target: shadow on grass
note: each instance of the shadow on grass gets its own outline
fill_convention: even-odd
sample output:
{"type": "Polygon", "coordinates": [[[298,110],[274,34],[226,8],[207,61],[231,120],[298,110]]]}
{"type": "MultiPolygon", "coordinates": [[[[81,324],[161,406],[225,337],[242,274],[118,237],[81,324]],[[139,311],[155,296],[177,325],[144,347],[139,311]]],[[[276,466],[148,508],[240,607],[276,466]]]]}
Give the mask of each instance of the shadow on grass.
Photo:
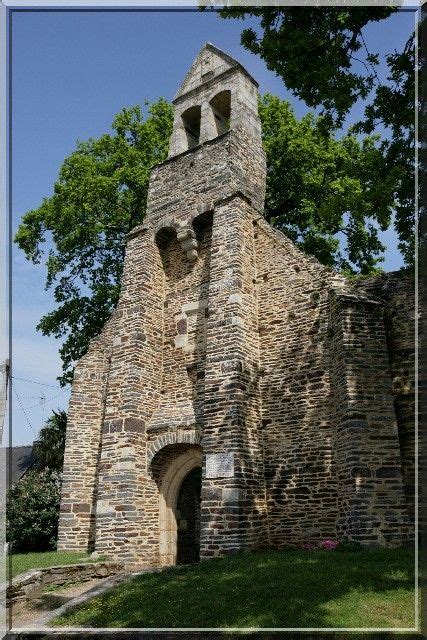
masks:
{"type": "Polygon", "coordinates": [[[46,610],[49,611],[58,608],[72,599],[73,596],[63,595],[65,594],[49,593],[43,593],[37,600],[33,601],[32,606],[33,609],[42,611],[46,610]]]}
{"type": "Polygon", "coordinates": [[[389,628],[414,628],[414,563],[413,552],[407,549],[393,550],[382,549],[362,552],[283,551],[279,552],[270,551],[246,554],[204,562],[190,567],[174,568],[167,572],[142,575],[117,587],[64,615],[53,623],[67,626],[180,628],[240,628],[245,627],[292,628],[362,627],[389,628]]]}

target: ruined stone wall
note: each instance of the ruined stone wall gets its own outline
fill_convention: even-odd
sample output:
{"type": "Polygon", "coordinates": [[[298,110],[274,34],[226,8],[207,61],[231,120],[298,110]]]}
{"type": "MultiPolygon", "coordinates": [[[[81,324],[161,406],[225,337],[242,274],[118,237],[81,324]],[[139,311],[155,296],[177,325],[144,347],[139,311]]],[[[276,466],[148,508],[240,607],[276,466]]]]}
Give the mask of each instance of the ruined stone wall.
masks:
{"type": "Polygon", "coordinates": [[[386,335],[395,412],[397,421],[402,461],[402,468],[406,500],[412,523],[414,519],[415,499],[415,278],[412,272],[398,271],[356,281],[355,285],[356,289],[362,288],[383,302],[386,335]]]}
{"type": "Polygon", "coordinates": [[[412,532],[404,502],[399,446],[390,379],[383,305],[342,278],[301,253],[288,239],[280,237],[260,219],[257,246],[260,345],[262,376],[262,408],[263,444],[270,542],[275,545],[296,544],[325,537],[348,538],[366,544],[398,545],[411,539],[412,532]]]}
{"type": "Polygon", "coordinates": [[[321,538],[334,537],[337,512],[337,484],[333,456],[333,416],[335,408],[329,370],[328,333],[328,289],[334,274],[302,254],[291,241],[271,229],[262,219],[256,225],[257,267],[257,287],[259,299],[259,329],[262,376],[261,380],[262,402],[262,438],[267,495],[269,540],[272,545],[291,545],[321,538]]]}
{"type": "Polygon", "coordinates": [[[93,545],[95,534],[95,513],[97,494],[102,425],[104,420],[104,407],[107,381],[110,363],[111,345],[117,321],[116,313],[106,324],[100,336],[92,340],[87,354],[78,361],[74,373],[73,388],[68,411],[59,525],[58,549],[85,551],[93,545]]]}
{"type": "Polygon", "coordinates": [[[379,544],[387,546],[397,546],[411,539],[412,532],[409,522],[404,496],[397,426],[393,403],[382,303],[371,299],[363,291],[353,292],[333,292],[331,296],[331,325],[332,333],[333,379],[337,403],[336,434],[334,444],[339,485],[339,516],[337,522],[337,535],[366,544],[379,544]]]}

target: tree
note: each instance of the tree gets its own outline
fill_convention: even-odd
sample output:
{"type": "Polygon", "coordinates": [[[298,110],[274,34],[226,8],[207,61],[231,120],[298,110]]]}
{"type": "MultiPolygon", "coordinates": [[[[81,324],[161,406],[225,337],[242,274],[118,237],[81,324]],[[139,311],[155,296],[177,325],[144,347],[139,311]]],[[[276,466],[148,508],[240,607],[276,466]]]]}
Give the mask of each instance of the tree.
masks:
{"type": "Polygon", "coordinates": [[[219,12],[221,17],[242,19],[248,16],[260,18],[260,35],[252,28],[242,30],[241,43],[245,48],[264,59],[268,68],[282,78],[287,88],[304,101],[310,108],[321,107],[325,126],[340,127],[353,105],[361,98],[365,103],[364,118],[353,127],[355,132],[369,134],[381,125],[387,130],[379,148],[385,159],[385,170],[395,178],[395,228],[399,241],[399,248],[407,264],[414,264],[414,124],[415,90],[414,33],[410,36],[401,52],[393,51],[384,59],[388,69],[387,81],[380,81],[378,70],[380,62],[378,54],[368,50],[363,31],[368,24],[387,19],[398,7],[274,7],[226,8],[219,12]]]}
{"type": "Polygon", "coordinates": [[[10,488],[7,495],[6,516],[6,529],[7,539],[13,552],[39,551],[55,549],[58,529],[60,496],[60,476],[57,472],[47,469],[42,471],[30,470],[17,482],[10,488]]]}
{"type": "Polygon", "coordinates": [[[126,234],[144,219],[149,177],[152,166],[166,158],[172,125],[172,106],[162,99],[149,107],[145,121],[140,106],[123,110],[115,116],[112,126],[114,132],[86,142],[78,142],[76,150],[63,162],[52,196],[45,199],[39,207],[25,214],[14,240],[34,264],[46,257],[47,276],[46,288],[54,286],[56,309],[42,317],[37,327],[43,334],[65,339],[60,349],[64,372],[62,384],[71,381],[73,363],[86,352],[90,339],[99,332],[111,313],[118,299],[123,262],[126,234]]]}
{"type": "Polygon", "coordinates": [[[33,451],[36,461],[36,469],[41,470],[48,469],[62,472],[64,454],[67,419],[67,415],[65,411],[61,410],[57,412],[53,410],[53,415],[49,417],[45,424],[40,431],[38,438],[34,443],[33,447],[33,451]]]}
{"type": "MultiPolygon", "coordinates": [[[[47,287],[53,287],[57,308],[41,319],[38,327],[45,335],[66,336],[61,351],[64,372],[62,384],[72,379],[73,362],[86,352],[90,339],[98,334],[118,300],[123,263],[125,235],[144,218],[150,167],[165,158],[172,124],[172,109],[163,99],[150,107],[148,118],[144,121],[139,107],[124,109],[113,121],[114,133],[78,145],[76,151],[64,161],[52,196],[44,201],[39,208],[25,214],[15,239],[30,261],[37,262],[46,257],[47,287]],[[50,233],[53,244],[47,243],[50,233]]],[[[378,238],[377,227],[387,229],[395,196],[395,174],[387,166],[373,136],[360,141],[352,134],[338,140],[324,127],[324,119],[308,115],[298,122],[288,102],[267,95],[259,103],[268,168],[266,207],[266,217],[311,255],[315,255],[322,263],[350,271],[359,270],[364,273],[375,271],[383,248],[378,238]],[[339,248],[339,237],[346,235],[344,251],[339,248]]]]}
{"type": "Polygon", "coordinates": [[[396,194],[396,170],[388,168],[375,136],[369,136],[360,141],[352,133],[338,139],[324,131],[324,119],[308,114],[298,122],[289,103],[267,94],[260,102],[259,109],[262,123],[263,139],[267,160],[266,218],[300,246],[306,253],[316,256],[322,263],[352,274],[356,270],[364,274],[374,272],[382,260],[381,254],[384,248],[378,237],[378,229],[388,229],[396,194]]]}

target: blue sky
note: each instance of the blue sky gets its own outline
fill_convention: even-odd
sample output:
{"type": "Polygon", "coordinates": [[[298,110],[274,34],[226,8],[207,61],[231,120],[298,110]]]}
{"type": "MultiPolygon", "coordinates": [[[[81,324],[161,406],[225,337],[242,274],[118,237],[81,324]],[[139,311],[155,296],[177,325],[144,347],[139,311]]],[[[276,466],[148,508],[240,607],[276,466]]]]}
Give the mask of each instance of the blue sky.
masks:
{"type": "MultiPolygon", "coordinates": [[[[49,197],[63,159],[74,150],[76,141],[98,136],[109,130],[113,117],[122,107],[155,100],[162,96],[170,100],[204,42],[210,41],[240,61],[259,82],[261,93],[270,92],[291,101],[299,118],[307,112],[306,107],[285,89],[281,80],[267,70],[262,60],[244,50],[240,44],[240,33],[245,23],[235,20],[221,20],[213,12],[92,12],[13,12],[12,57],[13,186],[12,195],[13,223],[15,231],[24,212],[38,206],[44,197],[49,197]]],[[[35,266],[27,262],[15,245],[13,251],[13,445],[30,443],[52,410],[67,407],[70,390],[58,388],[56,378],[61,370],[57,341],[38,333],[35,328],[40,317],[54,307],[51,293],[44,290],[45,273],[43,266],[35,266]]],[[[413,13],[400,13],[366,30],[367,47],[382,54],[401,48],[413,28],[413,13]]],[[[393,232],[388,232],[382,237],[387,246],[385,270],[393,270],[402,266],[393,232]]],[[[349,118],[349,122],[361,115],[361,107],[355,107],[349,118]]]]}

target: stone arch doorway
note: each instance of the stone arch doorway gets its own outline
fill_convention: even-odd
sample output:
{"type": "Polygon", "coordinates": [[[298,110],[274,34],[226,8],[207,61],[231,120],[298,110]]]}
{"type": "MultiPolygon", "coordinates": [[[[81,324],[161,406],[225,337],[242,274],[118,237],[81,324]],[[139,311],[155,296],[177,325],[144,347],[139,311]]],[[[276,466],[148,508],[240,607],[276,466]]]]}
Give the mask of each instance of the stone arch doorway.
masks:
{"type": "MultiPolygon", "coordinates": [[[[189,448],[170,460],[159,487],[159,558],[161,566],[180,564],[199,561],[200,511],[200,498],[202,455],[202,448],[196,445],[189,448]]],[[[174,445],[169,448],[173,451],[174,445]]]]}
{"type": "Polygon", "coordinates": [[[177,551],[176,564],[185,564],[198,563],[200,556],[200,505],[201,483],[201,467],[199,466],[192,469],[187,475],[182,482],[178,494],[176,511],[177,527],[177,551]]]}

